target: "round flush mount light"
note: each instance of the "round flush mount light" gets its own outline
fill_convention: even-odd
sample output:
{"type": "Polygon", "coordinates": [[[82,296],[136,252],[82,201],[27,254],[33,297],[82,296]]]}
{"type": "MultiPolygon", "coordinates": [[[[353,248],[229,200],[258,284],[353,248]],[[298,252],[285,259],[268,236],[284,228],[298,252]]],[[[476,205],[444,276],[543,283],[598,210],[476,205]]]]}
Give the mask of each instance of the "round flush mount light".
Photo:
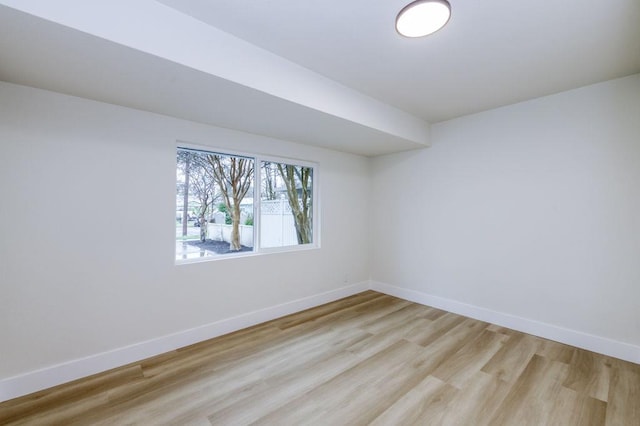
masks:
{"type": "Polygon", "coordinates": [[[444,0],[417,0],[404,7],[398,14],[396,18],[396,29],[398,33],[406,37],[412,38],[425,36],[434,33],[443,27],[449,20],[451,13],[449,1],[444,0]]]}

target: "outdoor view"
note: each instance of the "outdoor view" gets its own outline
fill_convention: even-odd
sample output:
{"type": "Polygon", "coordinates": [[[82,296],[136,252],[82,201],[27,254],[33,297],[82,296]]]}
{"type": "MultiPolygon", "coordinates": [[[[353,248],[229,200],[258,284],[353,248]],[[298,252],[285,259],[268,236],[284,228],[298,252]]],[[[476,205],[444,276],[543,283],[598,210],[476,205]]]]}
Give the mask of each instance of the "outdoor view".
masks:
{"type": "Polygon", "coordinates": [[[293,246],[313,243],[313,168],[284,162],[262,161],[254,157],[239,156],[184,148],[177,148],[176,190],[176,260],[182,260],[233,254],[241,252],[258,251],[262,248],[293,246]]]}

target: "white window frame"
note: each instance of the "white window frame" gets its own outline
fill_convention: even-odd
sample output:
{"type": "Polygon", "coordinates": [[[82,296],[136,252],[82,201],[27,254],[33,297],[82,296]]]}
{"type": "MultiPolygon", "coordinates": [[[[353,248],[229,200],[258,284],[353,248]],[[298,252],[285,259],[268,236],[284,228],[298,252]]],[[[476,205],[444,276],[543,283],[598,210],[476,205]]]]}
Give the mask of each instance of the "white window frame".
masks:
{"type": "MultiPolygon", "coordinates": [[[[212,261],[216,261],[269,254],[320,249],[320,228],[319,171],[319,163],[300,159],[240,151],[203,145],[198,145],[187,142],[177,141],[174,152],[176,153],[180,149],[185,149],[222,155],[243,157],[253,159],[254,163],[253,224],[253,237],[254,245],[252,251],[225,254],[216,256],[209,256],[187,259],[175,259],[175,264],[180,265],[212,261]],[[261,197],[262,169],[260,164],[265,161],[312,168],[312,218],[313,222],[312,237],[312,243],[274,247],[262,248],[260,238],[261,216],[261,197]]],[[[172,173],[175,177],[175,169],[172,173]]]]}

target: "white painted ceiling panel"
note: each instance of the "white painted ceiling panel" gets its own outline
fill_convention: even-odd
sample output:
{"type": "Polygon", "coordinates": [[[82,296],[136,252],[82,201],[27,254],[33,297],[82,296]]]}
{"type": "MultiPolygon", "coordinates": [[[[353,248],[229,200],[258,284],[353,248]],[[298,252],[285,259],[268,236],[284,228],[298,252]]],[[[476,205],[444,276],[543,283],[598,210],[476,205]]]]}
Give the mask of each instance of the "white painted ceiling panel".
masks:
{"type": "Polygon", "coordinates": [[[80,0],[0,0],[0,80],[31,86],[234,129],[370,156],[429,146],[429,123],[435,122],[640,72],[640,0],[564,0],[560,2],[478,0],[451,0],[452,19],[444,29],[426,38],[406,39],[396,34],[393,20],[405,1],[325,0],[321,2],[279,2],[260,0],[113,0],[106,2],[80,0]]]}

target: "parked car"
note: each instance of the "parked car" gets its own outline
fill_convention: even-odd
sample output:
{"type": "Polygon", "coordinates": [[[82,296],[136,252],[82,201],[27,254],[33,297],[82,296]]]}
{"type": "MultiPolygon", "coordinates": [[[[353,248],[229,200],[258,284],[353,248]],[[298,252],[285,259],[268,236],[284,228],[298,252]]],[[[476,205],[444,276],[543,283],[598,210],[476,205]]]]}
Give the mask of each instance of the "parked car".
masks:
{"type": "MultiPolygon", "coordinates": [[[[183,211],[181,210],[177,210],[176,213],[176,221],[180,222],[181,224],[183,216],[183,211]]],[[[189,221],[193,221],[197,219],[197,216],[193,214],[189,213],[188,212],[187,219],[189,221]]]]}
{"type": "MultiPolygon", "coordinates": [[[[194,218],[193,226],[198,227],[200,227],[200,219],[198,218],[194,218]]],[[[206,222],[211,223],[213,222],[212,218],[211,220],[207,220],[206,222]]]]}

